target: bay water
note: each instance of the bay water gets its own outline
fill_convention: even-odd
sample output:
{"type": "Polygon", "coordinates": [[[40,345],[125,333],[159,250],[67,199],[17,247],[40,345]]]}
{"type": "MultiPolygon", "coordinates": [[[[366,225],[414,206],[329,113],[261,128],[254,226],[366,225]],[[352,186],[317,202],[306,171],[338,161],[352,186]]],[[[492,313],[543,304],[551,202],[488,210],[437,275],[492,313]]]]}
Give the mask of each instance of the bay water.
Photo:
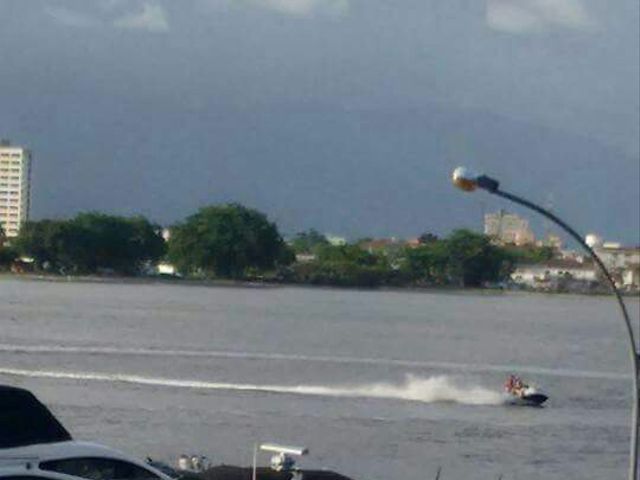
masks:
{"type": "MultiPolygon", "coordinates": [[[[334,469],[357,480],[421,480],[435,478],[439,468],[443,479],[626,479],[631,411],[631,368],[623,323],[613,298],[492,292],[434,292],[341,290],[285,287],[211,287],[176,283],[92,282],[26,280],[8,276],[0,279],[0,383],[28,387],[52,410],[77,439],[97,441],[141,457],[149,456],[171,462],[181,453],[203,453],[214,463],[250,465],[254,443],[269,442],[308,446],[311,454],[301,460],[302,467],[334,469]],[[501,383],[512,372],[543,388],[551,396],[544,409],[505,406],[501,383]]],[[[628,305],[636,328],[640,319],[638,298],[628,298],[628,305]]]]}

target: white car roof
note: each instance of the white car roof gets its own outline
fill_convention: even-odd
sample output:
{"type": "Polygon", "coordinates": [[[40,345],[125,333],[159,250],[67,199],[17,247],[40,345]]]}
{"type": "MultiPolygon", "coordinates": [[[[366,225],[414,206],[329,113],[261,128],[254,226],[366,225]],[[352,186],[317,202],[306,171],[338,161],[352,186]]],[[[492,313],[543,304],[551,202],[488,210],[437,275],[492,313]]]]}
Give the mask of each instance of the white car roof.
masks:
{"type": "MultiPolygon", "coordinates": [[[[12,470],[19,469],[24,469],[20,475],[41,474],[39,470],[32,470],[26,465],[31,463],[38,464],[45,461],[84,457],[105,458],[125,461],[136,465],[152,472],[162,479],[173,480],[169,476],[144,462],[111,448],[96,443],[77,441],[66,441],[53,443],[37,444],[21,447],[5,449],[0,449],[0,477],[10,475],[12,470]]],[[[53,477],[61,478],[60,475],[53,475],[53,477]]],[[[62,475],[66,478],[73,478],[67,475],[62,475]]],[[[47,472],[47,476],[52,477],[51,473],[47,472]]]]}
{"type": "Polygon", "coordinates": [[[142,463],[140,461],[114,449],[94,443],[78,441],[65,441],[63,442],[37,444],[20,447],[4,449],[0,450],[0,464],[2,464],[4,459],[19,458],[29,458],[41,461],[77,457],[102,457],[118,459],[129,461],[138,464],[142,463]]]}
{"type": "Polygon", "coordinates": [[[55,472],[44,472],[39,470],[25,469],[24,466],[15,466],[11,467],[0,467],[0,479],[8,477],[30,477],[39,478],[45,480],[84,480],[79,478],[55,472]]]}

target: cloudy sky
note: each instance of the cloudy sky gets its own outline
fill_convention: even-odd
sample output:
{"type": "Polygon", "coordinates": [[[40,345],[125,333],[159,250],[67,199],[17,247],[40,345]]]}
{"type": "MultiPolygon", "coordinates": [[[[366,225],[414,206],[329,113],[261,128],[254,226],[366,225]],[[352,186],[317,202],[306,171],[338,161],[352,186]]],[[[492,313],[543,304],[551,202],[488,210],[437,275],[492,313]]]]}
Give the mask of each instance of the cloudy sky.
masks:
{"type": "MultiPolygon", "coordinates": [[[[640,244],[639,9],[637,0],[329,0],[0,0],[0,135],[34,150],[33,216],[37,218],[67,216],[90,208],[120,214],[140,213],[165,224],[176,222],[202,205],[235,200],[266,212],[287,234],[309,228],[350,236],[413,236],[427,230],[443,234],[458,226],[479,227],[482,213],[508,206],[483,194],[466,196],[452,189],[447,178],[454,165],[465,164],[501,178],[504,187],[551,207],[582,231],[596,231],[608,238],[640,244]]],[[[540,236],[548,226],[535,222],[540,236]]]]}

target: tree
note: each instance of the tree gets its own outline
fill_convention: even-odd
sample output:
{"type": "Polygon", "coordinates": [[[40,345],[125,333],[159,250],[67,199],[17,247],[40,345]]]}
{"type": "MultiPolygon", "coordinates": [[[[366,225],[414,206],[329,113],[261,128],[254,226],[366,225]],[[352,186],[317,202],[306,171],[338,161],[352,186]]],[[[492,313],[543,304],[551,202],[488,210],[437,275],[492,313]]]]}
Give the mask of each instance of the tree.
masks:
{"type": "Polygon", "coordinates": [[[0,246],[0,270],[8,270],[11,266],[14,261],[19,257],[18,253],[13,247],[5,246],[0,246]]]}
{"type": "Polygon", "coordinates": [[[147,262],[155,262],[164,254],[165,246],[158,227],[142,217],[125,218],[92,212],[80,214],[70,220],[44,220],[25,223],[16,241],[16,248],[24,255],[33,257],[37,268],[69,273],[95,273],[101,270],[111,270],[123,274],[137,274],[147,262]]]}
{"type": "Polygon", "coordinates": [[[156,263],[166,254],[167,246],[165,241],[161,233],[161,228],[159,225],[150,223],[144,216],[135,216],[127,219],[131,230],[128,240],[128,252],[130,256],[136,263],[138,269],[147,263],[156,263]]]}
{"type": "Polygon", "coordinates": [[[230,278],[239,278],[246,274],[248,268],[262,271],[275,268],[279,264],[292,262],[292,256],[279,233],[275,224],[269,222],[264,214],[237,204],[227,204],[219,206],[210,206],[202,208],[195,214],[187,218],[185,222],[173,227],[168,252],[170,261],[183,273],[213,275],[230,278]]]}
{"type": "Polygon", "coordinates": [[[514,263],[543,263],[554,258],[556,252],[554,248],[549,246],[505,246],[503,248],[510,256],[514,263]]]}
{"type": "Polygon", "coordinates": [[[425,232],[418,237],[418,241],[421,245],[425,245],[437,242],[440,238],[438,236],[434,234],[429,232],[425,232]]]}
{"type": "Polygon", "coordinates": [[[309,231],[303,232],[299,232],[294,238],[292,242],[292,247],[295,253],[315,253],[320,247],[329,245],[327,238],[314,229],[310,229],[309,231]]]}
{"type": "Polygon", "coordinates": [[[342,262],[351,263],[360,266],[373,266],[380,262],[381,257],[361,249],[358,245],[348,244],[347,245],[333,246],[327,245],[319,249],[318,254],[318,260],[321,262],[342,262]]]}
{"type": "Polygon", "coordinates": [[[45,219],[38,221],[31,221],[24,224],[20,230],[19,236],[14,241],[15,248],[23,255],[32,257],[34,259],[35,267],[40,270],[46,267],[57,269],[63,249],[63,231],[68,221],[52,220],[45,219]]]}
{"type": "Polygon", "coordinates": [[[69,234],[74,238],[71,242],[73,256],[80,270],[93,272],[99,269],[110,269],[120,273],[135,273],[140,271],[146,262],[156,262],[165,252],[164,241],[159,233],[160,227],[152,224],[143,217],[139,216],[127,218],[93,212],[79,214],[70,223],[70,229],[69,234]]]}
{"type": "Polygon", "coordinates": [[[401,269],[411,281],[420,283],[433,284],[444,284],[448,282],[449,251],[445,241],[434,240],[414,248],[406,248],[404,252],[404,257],[401,265],[401,269]]]}
{"type": "Polygon", "coordinates": [[[288,280],[300,283],[323,285],[363,287],[375,287],[387,283],[391,276],[391,269],[385,256],[370,253],[362,249],[356,244],[336,246],[325,245],[318,248],[316,261],[296,264],[290,272],[288,280]]]}
{"type": "Polygon", "coordinates": [[[448,273],[452,281],[462,286],[478,287],[487,282],[493,282],[501,280],[508,273],[504,268],[509,259],[508,254],[500,248],[491,244],[489,237],[467,230],[455,230],[446,240],[446,247],[448,254],[448,273]]]}

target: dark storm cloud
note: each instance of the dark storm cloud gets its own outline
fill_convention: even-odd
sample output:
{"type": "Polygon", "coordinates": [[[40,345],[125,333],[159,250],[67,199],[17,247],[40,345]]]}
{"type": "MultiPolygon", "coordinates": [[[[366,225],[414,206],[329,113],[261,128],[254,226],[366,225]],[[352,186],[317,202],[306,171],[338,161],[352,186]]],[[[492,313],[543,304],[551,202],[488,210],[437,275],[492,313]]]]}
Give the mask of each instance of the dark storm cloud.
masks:
{"type": "Polygon", "coordinates": [[[11,20],[0,33],[0,135],[31,146],[36,153],[34,212],[37,216],[65,215],[91,208],[126,213],[139,212],[170,223],[205,202],[239,200],[266,211],[290,231],[311,227],[354,235],[416,234],[427,228],[442,232],[463,224],[477,225],[482,209],[499,207],[483,197],[464,197],[450,189],[447,178],[450,168],[463,162],[500,176],[526,194],[543,201],[549,198],[582,228],[638,242],[638,3],[631,0],[609,3],[584,0],[402,0],[179,0],[30,1],[0,0],[0,15],[11,20]]]}

